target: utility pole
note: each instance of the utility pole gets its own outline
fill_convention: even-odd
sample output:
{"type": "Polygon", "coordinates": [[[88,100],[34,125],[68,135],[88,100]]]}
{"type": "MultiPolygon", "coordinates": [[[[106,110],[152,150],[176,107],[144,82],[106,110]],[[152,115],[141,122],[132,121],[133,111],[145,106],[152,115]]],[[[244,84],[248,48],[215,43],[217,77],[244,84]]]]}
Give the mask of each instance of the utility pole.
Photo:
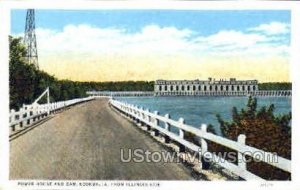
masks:
{"type": "Polygon", "coordinates": [[[28,64],[32,64],[38,69],[39,69],[38,60],[37,45],[36,41],[35,26],[35,14],[34,9],[29,9],[27,10],[26,21],[25,30],[24,43],[27,50],[26,57],[25,57],[28,63],[28,64]]]}

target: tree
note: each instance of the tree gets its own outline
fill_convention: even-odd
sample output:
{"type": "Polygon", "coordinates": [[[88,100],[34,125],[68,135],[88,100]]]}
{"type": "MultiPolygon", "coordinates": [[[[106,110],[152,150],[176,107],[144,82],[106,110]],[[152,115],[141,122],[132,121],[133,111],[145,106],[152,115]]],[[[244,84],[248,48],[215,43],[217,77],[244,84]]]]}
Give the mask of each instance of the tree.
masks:
{"type": "MultiPolygon", "coordinates": [[[[290,124],[291,118],[291,113],[275,116],[274,113],[275,107],[272,103],[269,107],[264,106],[264,107],[257,111],[257,99],[255,98],[249,97],[246,109],[242,109],[239,113],[235,107],[232,110],[232,116],[233,120],[231,122],[225,121],[218,114],[217,118],[220,124],[221,130],[223,136],[232,140],[237,140],[238,135],[242,134],[246,134],[246,144],[268,152],[273,152],[284,158],[291,159],[291,128],[290,124]]],[[[290,174],[281,170],[275,168],[262,162],[254,162],[254,161],[247,164],[247,169],[264,178],[270,180],[285,180],[290,179],[290,174]]],[[[224,153],[232,150],[213,143],[209,143],[209,148],[211,151],[224,153]]]]}
{"type": "MultiPolygon", "coordinates": [[[[53,76],[43,71],[37,69],[32,65],[28,64],[24,58],[26,54],[26,49],[22,42],[22,38],[17,38],[9,37],[10,48],[9,65],[9,69],[10,107],[12,109],[16,109],[20,108],[24,104],[31,104],[48,86],[50,89],[50,101],[58,101],[65,100],[82,97],[86,97],[86,91],[95,90],[120,91],[135,91],[154,90],[154,82],[141,81],[99,82],[81,82],[66,80],[59,80],[53,76]]],[[[42,103],[45,100],[41,100],[42,103]]]]}
{"type": "MultiPolygon", "coordinates": [[[[240,134],[246,134],[246,144],[253,147],[269,152],[277,153],[280,156],[291,160],[291,128],[290,124],[291,118],[291,112],[277,116],[274,115],[275,106],[272,104],[267,107],[265,106],[258,110],[257,109],[257,98],[249,97],[246,107],[239,112],[236,107],[232,107],[232,121],[224,121],[220,115],[216,115],[218,122],[219,122],[222,135],[226,138],[236,141],[240,134]]],[[[267,164],[263,162],[255,161],[247,156],[247,160],[251,160],[251,162],[247,164],[247,170],[248,170],[265,179],[270,180],[290,180],[291,178],[290,174],[267,164]]],[[[218,155],[222,155],[224,159],[232,163],[237,164],[237,151],[231,149],[210,141],[208,141],[208,151],[216,153],[218,155]],[[228,152],[234,152],[236,157],[229,156],[228,152]]],[[[198,137],[191,133],[185,133],[185,139],[201,147],[198,137]]],[[[212,133],[216,135],[213,125],[208,125],[208,132],[212,133]]]]}
{"type": "Polygon", "coordinates": [[[35,70],[34,66],[26,64],[25,65],[25,61],[24,56],[26,55],[26,51],[25,47],[21,44],[21,38],[13,38],[9,37],[10,46],[9,65],[10,68],[9,73],[9,77],[10,99],[10,106],[11,108],[15,108],[19,107],[23,104],[29,104],[32,99],[34,95],[34,91],[35,85],[34,87],[35,74],[35,70]]]}
{"type": "Polygon", "coordinates": [[[258,86],[260,90],[292,90],[292,83],[288,82],[270,82],[268,83],[259,83],[258,86]]]}

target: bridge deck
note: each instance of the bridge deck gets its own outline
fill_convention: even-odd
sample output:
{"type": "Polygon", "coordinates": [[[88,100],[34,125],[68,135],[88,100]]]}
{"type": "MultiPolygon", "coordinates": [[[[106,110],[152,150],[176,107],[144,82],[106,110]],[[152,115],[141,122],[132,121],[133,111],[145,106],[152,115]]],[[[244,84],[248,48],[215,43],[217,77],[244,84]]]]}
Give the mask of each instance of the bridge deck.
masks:
{"type": "Polygon", "coordinates": [[[156,151],[161,151],[165,149],[149,137],[144,135],[129,122],[121,117],[109,107],[106,99],[92,101],[74,107],[61,113],[27,133],[10,142],[10,179],[76,179],[83,180],[118,179],[137,180],[142,179],[147,180],[156,179],[165,180],[169,179],[180,180],[187,180],[192,179],[190,171],[181,164],[171,163],[122,163],[120,160],[120,148],[141,148],[145,150],[156,151]]]}

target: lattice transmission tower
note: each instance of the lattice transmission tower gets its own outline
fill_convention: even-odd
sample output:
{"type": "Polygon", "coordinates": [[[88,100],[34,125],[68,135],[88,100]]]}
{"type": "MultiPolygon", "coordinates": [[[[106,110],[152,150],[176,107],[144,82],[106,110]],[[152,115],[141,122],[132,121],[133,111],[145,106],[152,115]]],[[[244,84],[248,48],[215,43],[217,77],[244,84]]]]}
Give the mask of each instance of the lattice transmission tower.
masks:
{"type": "Polygon", "coordinates": [[[27,11],[26,20],[25,31],[24,42],[26,49],[27,47],[26,59],[29,64],[33,64],[37,69],[39,69],[38,60],[37,46],[35,30],[35,14],[34,9],[28,9],[27,11]]]}

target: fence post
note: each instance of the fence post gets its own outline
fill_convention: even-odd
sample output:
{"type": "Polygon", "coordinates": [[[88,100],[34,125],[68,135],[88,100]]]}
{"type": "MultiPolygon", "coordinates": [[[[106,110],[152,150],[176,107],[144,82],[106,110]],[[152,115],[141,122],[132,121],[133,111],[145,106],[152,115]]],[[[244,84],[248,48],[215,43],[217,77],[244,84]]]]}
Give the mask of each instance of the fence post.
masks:
{"type": "Polygon", "coordinates": [[[29,120],[30,114],[30,110],[27,108],[25,111],[26,117],[24,118],[29,118],[24,121],[25,123],[24,127],[25,126],[26,127],[30,125],[31,123],[30,118],[29,120]]]}
{"type": "MultiPolygon", "coordinates": [[[[150,110],[148,109],[146,109],[147,114],[146,118],[147,117],[146,119],[148,123],[151,123],[151,119],[150,114],[149,116],[150,110]]],[[[147,131],[150,131],[151,127],[147,124],[146,123],[147,131]]]]}
{"type": "Polygon", "coordinates": [[[144,118],[145,120],[144,108],[142,107],[140,107],[140,111],[141,109],[140,114],[140,126],[144,126],[144,118]]]}
{"type": "Polygon", "coordinates": [[[126,103],[124,103],[126,114],[127,117],[129,117],[129,105],[126,103]]]}
{"type": "Polygon", "coordinates": [[[138,112],[139,107],[135,105],[134,108],[135,109],[134,112],[134,121],[138,126],[139,120],[139,110],[138,112]]]}
{"type": "Polygon", "coordinates": [[[44,114],[45,110],[44,105],[40,105],[39,108],[39,113],[41,113],[42,114],[40,118],[41,120],[44,116],[44,114]]]}
{"type": "Polygon", "coordinates": [[[124,103],[125,109],[125,114],[128,119],[129,117],[129,108],[127,103],[124,103]]]}
{"type": "Polygon", "coordinates": [[[139,115],[138,114],[139,117],[139,125],[142,126],[143,124],[143,107],[140,107],[139,109],[139,113],[138,111],[139,115]]]}
{"type": "MultiPolygon", "coordinates": [[[[164,142],[166,143],[170,143],[170,139],[169,136],[165,135],[164,136],[164,142]]],[[[170,131],[170,124],[166,122],[165,123],[165,130],[170,131]]],[[[170,115],[169,114],[165,114],[165,118],[170,119],[170,115]]]]}
{"type": "MultiPolygon", "coordinates": [[[[181,129],[179,129],[179,136],[182,138],[184,138],[184,131],[181,129]]],[[[179,123],[184,124],[184,119],[183,118],[179,118],[179,123]]]]}
{"type": "Polygon", "coordinates": [[[34,112],[34,108],[35,107],[31,106],[29,112],[29,116],[31,116],[29,117],[34,116],[29,120],[31,124],[35,122],[34,112]]]}
{"type": "Polygon", "coordinates": [[[35,115],[34,120],[32,121],[36,122],[38,120],[36,116],[38,113],[36,103],[33,108],[33,115],[35,115]]]}
{"type": "Polygon", "coordinates": [[[48,107],[47,114],[48,116],[50,114],[50,110],[49,106],[50,102],[50,97],[49,93],[50,95],[49,88],[48,86],[47,91],[47,103],[48,107]]]}
{"type": "Polygon", "coordinates": [[[41,113],[41,110],[40,105],[37,105],[36,110],[36,114],[38,114],[37,119],[39,121],[41,117],[39,114],[41,113]]]}
{"type": "Polygon", "coordinates": [[[131,113],[132,115],[132,109],[130,104],[128,104],[128,116],[130,120],[132,118],[131,113]]]}
{"type": "Polygon", "coordinates": [[[12,109],[10,111],[10,121],[8,122],[12,123],[15,122],[15,111],[16,110],[12,109]]]}
{"type": "MultiPolygon", "coordinates": [[[[183,130],[179,128],[179,137],[183,139],[184,139],[184,131],[183,130]]],[[[184,152],[185,151],[185,147],[181,144],[179,144],[179,152],[184,152]]],[[[179,122],[180,124],[184,124],[184,119],[183,118],[179,118],[179,122]]]]}
{"type": "Polygon", "coordinates": [[[23,117],[26,112],[25,108],[23,106],[21,109],[20,107],[19,114],[19,121],[20,119],[19,128],[21,129],[25,127],[26,126],[26,122],[28,121],[22,119],[24,119],[24,117],[23,117]]]}
{"type": "MultiPolygon", "coordinates": [[[[8,122],[13,123],[14,123],[16,119],[15,116],[15,111],[16,110],[12,109],[10,111],[10,121],[8,122]]],[[[15,130],[15,125],[11,125],[13,126],[10,126],[10,132],[14,132],[15,130]]]]}
{"type": "MultiPolygon", "coordinates": [[[[239,152],[238,153],[238,166],[242,169],[246,170],[246,164],[243,153],[239,152]]],[[[238,143],[245,145],[246,141],[246,135],[242,134],[240,134],[237,139],[238,143]]]]}
{"type": "MultiPolygon", "coordinates": [[[[157,127],[159,127],[159,120],[156,118],[155,117],[153,123],[154,121],[154,126],[157,127]]],[[[158,136],[159,135],[159,131],[157,129],[153,129],[153,134],[154,136],[158,136]]],[[[154,111],[154,113],[156,116],[160,114],[159,113],[158,111],[154,111]]]]}
{"type": "Polygon", "coordinates": [[[133,110],[134,106],[132,104],[130,107],[130,117],[134,122],[134,108],[133,110]]]}
{"type": "MultiPolygon", "coordinates": [[[[208,146],[206,140],[204,138],[200,138],[201,148],[201,157],[202,169],[206,170],[209,169],[210,163],[209,159],[208,161],[207,159],[209,158],[205,158],[205,155],[208,151],[208,146]]],[[[203,131],[205,134],[207,131],[207,126],[206,124],[202,124],[200,128],[202,132],[203,131]]]]}

